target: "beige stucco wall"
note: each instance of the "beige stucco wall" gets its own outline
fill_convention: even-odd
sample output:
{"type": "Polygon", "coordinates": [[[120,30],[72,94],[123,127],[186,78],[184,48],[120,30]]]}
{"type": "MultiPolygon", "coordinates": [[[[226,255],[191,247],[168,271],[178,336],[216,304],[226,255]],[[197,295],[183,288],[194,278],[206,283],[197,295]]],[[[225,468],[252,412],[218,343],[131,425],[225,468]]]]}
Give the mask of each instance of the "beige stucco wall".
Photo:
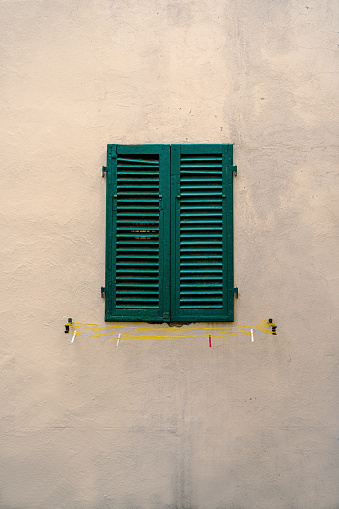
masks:
{"type": "Polygon", "coordinates": [[[223,0],[2,0],[0,4],[1,200],[0,440],[0,508],[10,509],[339,509],[338,314],[336,192],[335,53],[338,48],[335,0],[223,0]],[[122,339],[118,348],[113,340],[78,336],[72,345],[62,326],[67,318],[103,325],[104,307],[99,291],[104,282],[105,179],[100,178],[107,143],[234,143],[239,173],[234,183],[235,235],[235,283],[241,293],[236,305],[236,326],[258,323],[272,316],[278,325],[278,336],[244,336],[221,339],[195,339],[195,324],[186,328],[193,339],[172,342],[173,330],[164,325],[162,334],[168,341],[128,340],[128,324],[121,324],[122,339]]]}

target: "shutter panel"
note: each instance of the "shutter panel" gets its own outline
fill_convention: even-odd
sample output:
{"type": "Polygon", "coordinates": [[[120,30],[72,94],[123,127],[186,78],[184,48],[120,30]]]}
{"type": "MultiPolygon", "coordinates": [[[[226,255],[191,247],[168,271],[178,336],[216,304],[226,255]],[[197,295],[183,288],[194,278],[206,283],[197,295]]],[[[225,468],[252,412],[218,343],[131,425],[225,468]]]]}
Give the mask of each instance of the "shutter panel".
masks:
{"type": "Polygon", "coordinates": [[[169,274],[169,243],[164,240],[169,237],[169,183],[170,151],[169,146],[155,145],[140,145],[136,146],[108,145],[107,203],[106,268],[106,321],[120,320],[129,321],[169,321],[169,285],[165,283],[165,273],[169,274]]]}
{"type": "Polygon", "coordinates": [[[232,145],[171,145],[172,196],[171,235],[172,242],[171,255],[171,307],[172,321],[234,321],[233,302],[233,214],[232,145]]]}

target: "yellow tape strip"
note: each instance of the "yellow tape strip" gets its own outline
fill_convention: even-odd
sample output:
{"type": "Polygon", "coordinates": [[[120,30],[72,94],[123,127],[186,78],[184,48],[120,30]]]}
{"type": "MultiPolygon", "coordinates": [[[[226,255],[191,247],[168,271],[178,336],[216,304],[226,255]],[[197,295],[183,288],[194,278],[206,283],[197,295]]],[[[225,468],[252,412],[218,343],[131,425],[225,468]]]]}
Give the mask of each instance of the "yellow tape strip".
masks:
{"type": "MultiPolygon", "coordinates": [[[[232,330],[236,331],[241,330],[249,330],[253,329],[264,328],[270,331],[270,326],[267,324],[258,325],[234,326],[222,327],[210,326],[212,327],[196,328],[194,330],[195,332],[200,331],[227,330],[232,330]]],[[[78,322],[72,322],[71,326],[79,328],[89,328],[93,330],[97,328],[107,327],[107,329],[121,329],[122,326],[121,323],[107,324],[94,324],[78,322]]],[[[169,331],[169,329],[165,326],[161,328],[149,327],[135,326],[129,325],[127,329],[136,329],[142,331],[169,331]]]]}
{"type": "MultiPolygon", "coordinates": [[[[124,334],[125,338],[151,339],[202,339],[206,337],[206,330],[214,337],[219,338],[230,336],[250,335],[252,330],[254,334],[264,334],[272,332],[271,328],[266,321],[265,324],[241,326],[236,327],[232,326],[226,327],[211,327],[195,328],[190,335],[185,335],[190,332],[186,329],[168,329],[166,326],[161,328],[134,326],[128,326],[125,330],[124,334]],[[153,331],[166,331],[166,335],[160,336],[148,334],[153,331]],[[129,329],[133,329],[132,333],[129,329]]],[[[120,332],[122,328],[121,324],[94,324],[78,322],[72,322],[71,326],[77,329],[77,334],[83,336],[116,339],[117,328],[120,332]]]]}
{"type": "MultiPolygon", "coordinates": [[[[174,337],[156,336],[150,336],[146,337],[133,335],[129,334],[124,334],[125,339],[131,338],[134,339],[144,339],[151,340],[155,339],[170,340],[174,339],[178,340],[183,339],[206,339],[207,336],[203,336],[195,337],[193,335],[189,336],[178,336],[174,337]]],[[[87,333],[79,333],[79,335],[77,331],[77,335],[82,336],[86,336],[94,338],[94,337],[103,339],[107,338],[108,339],[116,339],[116,336],[112,336],[105,334],[98,335],[87,333]]],[[[231,336],[237,336],[246,335],[249,333],[232,333],[234,334],[213,335],[214,338],[221,338],[231,336]]],[[[255,335],[267,333],[271,331],[262,331],[260,332],[255,332],[255,335]]]]}

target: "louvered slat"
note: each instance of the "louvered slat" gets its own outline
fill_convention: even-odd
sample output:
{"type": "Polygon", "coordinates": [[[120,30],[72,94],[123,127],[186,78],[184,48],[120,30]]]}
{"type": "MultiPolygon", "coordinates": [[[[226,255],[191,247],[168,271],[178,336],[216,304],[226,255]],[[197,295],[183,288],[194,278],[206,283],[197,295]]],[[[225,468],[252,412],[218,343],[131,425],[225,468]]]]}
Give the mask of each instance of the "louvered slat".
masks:
{"type": "Polygon", "coordinates": [[[116,285],[116,308],[124,308],[135,307],[139,308],[158,307],[159,303],[159,207],[155,208],[153,213],[148,216],[147,220],[140,217],[140,212],[146,204],[159,202],[159,156],[153,154],[148,157],[135,155],[128,158],[117,155],[117,232],[116,273],[121,283],[116,285]],[[124,241],[129,241],[134,243],[139,255],[138,257],[131,255],[124,241]],[[124,283],[125,277],[131,274],[135,275],[133,286],[124,283]],[[153,285],[149,286],[144,284],[144,275],[152,279],[153,285]],[[126,200],[131,200],[132,197],[135,209],[128,208],[126,200]],[[151,255],[148,248],[149,244],[148,240],[154,242],[154,248],[151,255]],[[135,212],[128,220],[123,218],[125,213],[131,213],[135,212]],[[144,169],[153,169],[145,174],[144,169]],[[141,170],[139,175],[136,169],[141,170]]]}
{"type": "Polygon", "coordinates": [[[180,190],[181,200],[180,204],[185,214],[180,213],[180,244],[186,245],[187,240],[202,240],[197,244],[193,245],[188,253],[190,261],[182,257],[180,249],[179,301],[181,310],[186,307],[205,308],[222,308],[223,300],[222,284],[211,286],[206,282],[202,291],[196,286],[201,276],[214,273],[222,274],[222,251],[209,253],[203,262],[199,257],[201,251],[209,240],[213,238],[218,242],[214,246],[222,249],[222,156],[215,157],[207,154],[203,157],[199,156],[194,157],[181,154],[180,163],[180,190]],[[202,200],[210,201],[199,221],[193,215],[197,208],[196,203],[202,200]],[[195,282],[191,287],[182,287],[182,276],[191,276],[195,282]],[[188,179],[186,175],[186,169],[195,167],[195,174],[190,173],[188,179]],[[213,204],[219,208],[219,212],[210,217],[213,212],[213,204]],[[214,178],[210,178],[209,172],[212,167],[214,171],[214,178]],[[190,201],[190,196],[194,196],[194,202],[190,201]]]}

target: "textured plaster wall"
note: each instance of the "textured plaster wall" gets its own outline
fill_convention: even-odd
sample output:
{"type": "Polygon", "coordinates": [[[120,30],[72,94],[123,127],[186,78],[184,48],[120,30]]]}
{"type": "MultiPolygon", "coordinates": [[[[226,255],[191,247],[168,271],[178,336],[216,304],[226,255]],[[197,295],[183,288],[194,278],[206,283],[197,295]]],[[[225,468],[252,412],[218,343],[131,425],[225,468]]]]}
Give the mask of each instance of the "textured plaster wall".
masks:
{"type": "MultiPolygon", "coordinates": [[[[0,212],[1,227],[0,462],[0,508],[10,509],[339,509],[339,453],[337,249],[338,245],[336,179],[336,71],[334,57],[338,47],[336,18],[337,4],[334,0],[191,0],[2,0],[0,4],[1,189],[0,212]],[[86,337],[76,339],[73,345],[62,330],[68,316],[80,321],[103,324],[104,306],[99,290],[104,281],[105,180],[100,177],[107,143],[158,143],[234,143],[238,173],[235,183],[235,283],[239,288],[235,325],[248,325],[273,316],[278,326],[278,336],[236,337],[212,341],[194,339],[195,324],[187,328],[193,339],[171,342],[172,330],[164,326],[163,337],[170,341],[122,341],[117,349],[115,342],[86,337]]],[[[121,324],[122,339],[127,337],[128,324],[121,324]]]]}

